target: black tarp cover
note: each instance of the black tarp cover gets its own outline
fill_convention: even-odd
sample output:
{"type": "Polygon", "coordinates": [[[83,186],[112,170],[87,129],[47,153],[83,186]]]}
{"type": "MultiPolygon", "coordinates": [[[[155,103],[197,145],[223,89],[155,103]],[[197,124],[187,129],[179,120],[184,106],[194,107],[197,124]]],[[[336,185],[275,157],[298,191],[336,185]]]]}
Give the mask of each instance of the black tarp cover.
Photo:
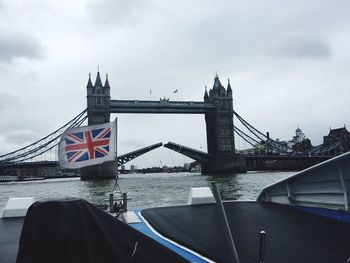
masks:
{"type": "MultiPolygon", "coordinates": [[[[350,224],[344,222],[310,213],[290,206],[271,203],[253,202],[223,202],[229,224],[239,257],[241,263],[257,263],[259,252],[259,234],[261,230],[266,231],[266,253],[265,263],[350,263],[350,224]]],[[[151,208],[146,209],[141,212],[145,219],[162,235],[215,261],[229,263],[230,259],[224,233],[218,217],[216,204],[201,204],[203,205],[151,208]]]]}
{"type": "Polygon", "coordinates": [[[82,199],[65,199],[63,200],[51,200],[34,203],[29,209],[25,219],[21,235],[18,255],[17,256],[17,263],[26,263],[30,262],[41,263],[88,263],[97,262],[106,263],[111,262],[115,263],[120,262],[189,262],[177,254],[148,237],[137,231],[131,227],[99,209],[82,199]]]}

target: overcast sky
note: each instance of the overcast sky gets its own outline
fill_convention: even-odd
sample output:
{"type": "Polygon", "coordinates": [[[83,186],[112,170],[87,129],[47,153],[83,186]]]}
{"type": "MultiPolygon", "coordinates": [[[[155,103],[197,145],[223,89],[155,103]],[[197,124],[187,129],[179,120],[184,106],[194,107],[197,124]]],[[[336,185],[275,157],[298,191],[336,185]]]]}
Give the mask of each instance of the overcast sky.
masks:
{"type": "MultiPolygon", "coordinates": [[[[350,1],[333,0],[295,1],[223,1],[105,0],[62,0],[58,1],[0,0],[0,153],[5,153],[30,143],[52,132],[86,108],[86,87],[89,71],[95,76],[98,64],[102,75],[109,74],[112,99],[149,99],[152,89],[152,100],[165,96],[173,100],[178,98],[173,92],[177,88],[179,100],[202,101],[205,84],[211,89],[216,71],[225,87],[229,77],[234,94],[234,109],[258,129],[270,132],[271,137],[290,141],[298,125],[314,145],[321,144],[323,135],[328,134],[329,128],[350,127],[350,51],[350,1]]],[[[125,153],[154,143],[171,141],[199,149],[207,150],[204,115],[119,115],[119,154],[125,153]]],[[[162,147],[130,163],[142,167],[163,164],[171,165],[182,164],[190,159],[162,147]]],[[[236,137],[236,148],[249,147],[236,137]]]]}

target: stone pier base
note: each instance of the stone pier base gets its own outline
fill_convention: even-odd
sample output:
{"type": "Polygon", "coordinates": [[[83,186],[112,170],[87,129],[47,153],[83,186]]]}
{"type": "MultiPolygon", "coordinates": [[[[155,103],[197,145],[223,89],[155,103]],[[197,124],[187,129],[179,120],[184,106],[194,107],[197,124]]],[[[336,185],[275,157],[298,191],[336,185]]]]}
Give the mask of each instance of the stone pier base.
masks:
{"type": "Polygon", "coordinates": [[[81,180],[92,180],[107,179],[111,179],[115,178],[117,170],[117,162],[113,161],[112,162],[108,162],[98,165],[90,166],[82,168],[81,169],[81,180]]]}
{"type": "Polygon", "coordinates": [[[241,155],[235,154],[229,154],[231,155],[224,154],[226,155],[221,155],[213,156],[207,164],[202,164],[202,174],[215,174],[236,173],[240,173],[245,172],[247,171],[245,157],[241,155]]]}

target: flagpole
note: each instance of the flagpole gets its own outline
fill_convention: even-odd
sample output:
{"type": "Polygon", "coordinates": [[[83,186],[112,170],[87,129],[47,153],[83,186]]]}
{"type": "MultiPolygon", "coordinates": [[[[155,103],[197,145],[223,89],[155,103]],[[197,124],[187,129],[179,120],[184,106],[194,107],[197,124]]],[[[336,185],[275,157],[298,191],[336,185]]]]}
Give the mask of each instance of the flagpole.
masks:
{"type": "Polygon", "coordinates": [[[116,169],[116,178],[115,178],[117,182],[118,176],[118,163],[117,146],[118,130],[117,131],[118,126],[117,123],[118,119],[116,116],[115,121],[115,131],[116,129],[115,138],[115,160],[117,168],[116,169]]]}
{"type": "MultiPolygon", "coordinates": [[[[116,186],[119,188],[118,181],[118,167],[117,150],[117,117],[116,117],[114,122],[115,128],[115,139],[114,143],[115,149],[115,159],[114,161],[116,165],[115,179],[115,183],[113,187],[112,191],[109,195],[109,211],[110,213],[114,213],[115,208],[114,207],[114,190],[116,186]]],[[[112,132],[111,134],[113,134],[112,132]]]]}

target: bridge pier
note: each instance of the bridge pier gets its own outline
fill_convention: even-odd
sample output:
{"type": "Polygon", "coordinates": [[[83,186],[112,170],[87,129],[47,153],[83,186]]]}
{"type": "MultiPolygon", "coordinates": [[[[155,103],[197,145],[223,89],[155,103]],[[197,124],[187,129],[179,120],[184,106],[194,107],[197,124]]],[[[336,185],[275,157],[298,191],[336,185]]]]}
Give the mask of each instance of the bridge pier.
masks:
{"type": "Polygon", "coordinates": [[[102,164],[85,167],[80,169],[81,176],[81,180],[89,180],[108,179],[112,179],[116,177],[117,169],[117,163],[118,162],[115,161],[111,162],[107,162],[102,164]]]}
{"type": "Polygon", "coordinates": [[[218,155],[214,156],[209,159],[209,162],[203,163],[202,164],[202,174],[214,174],[235,173],[239,173],[246,172],[246,168],[245,159],[243,155],[233,154],[221,154],[223,155],[218,155]]]}

